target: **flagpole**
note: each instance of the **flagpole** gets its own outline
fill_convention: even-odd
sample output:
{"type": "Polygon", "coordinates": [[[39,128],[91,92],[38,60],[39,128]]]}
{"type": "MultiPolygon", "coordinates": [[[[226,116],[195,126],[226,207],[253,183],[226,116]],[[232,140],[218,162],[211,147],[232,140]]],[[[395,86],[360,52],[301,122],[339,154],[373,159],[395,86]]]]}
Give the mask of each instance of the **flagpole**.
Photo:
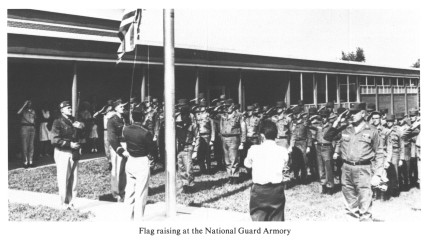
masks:
{"type": "Polygon", "coordinates": [[[175,133],[175,82],[174,63],[175,65],[174,56],[174,9],[163,9],[163,15],[164,59],[164,88],[165,110],[165,133],[168,133],[165,135],[166,179],[166,217],[172,217],[176,216],[176,171],[175,162],[176,156],[175,133]]]}

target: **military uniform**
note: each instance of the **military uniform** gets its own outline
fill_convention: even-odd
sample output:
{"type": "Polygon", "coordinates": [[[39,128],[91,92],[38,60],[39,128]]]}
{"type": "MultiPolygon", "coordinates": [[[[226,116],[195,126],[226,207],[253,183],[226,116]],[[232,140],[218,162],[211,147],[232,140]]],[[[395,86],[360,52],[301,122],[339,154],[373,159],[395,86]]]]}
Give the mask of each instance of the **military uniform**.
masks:
{"type": "Polygon", "coordinates": [[[205,111],[200,112],[200,108],[206,108],[206,102],[201,100],[198,110],[195,117],[199,132],[198,134],[199,136],[197,146],[198,144],[197,161],[200,166],[202,172],[210,171],[211,165],[211,160],[210,149],[211,143],[215,142],[215,125],[209,113],[205,111]]]}
{"type": "MultiPolygon", "coordinates": [[[[419,154],[420,146],[420,139],[419,135],[420,131],[420,128],[418,120],[410,124],[411,126],[404,127],[402,131],[403,137],[406,141],[405,146],[406,147],[405,158],[409,155],[409,161],[406,161],[404,169],[404,175],[408,185],[412,186],[416,186],[418,182],[418,162],[420,158],[419,154]]],[[[418,111],[416,110],[409,110],[409,116],[418,116],[418,111]]]]}
{"type": "Polygon", "coordinates": [[[197,125],[194,121],[194,117],[189,111],[188,101],[184,99],[180,99],[178,105],[182,107],[181,111],[176,117],[176,129],[177,149],[178,157],[177,155],[178,171],[178,176],[179,178],[177,187],[179,191],[183,185],[184,189],[183,192],[187,192],[186,188],[194,186],[193,162],[192,159],[193,153],[197,153],[197,148],[196,150],[195,145],[198,141],[198,129],[197,125]]]}
{"type": "Polygon", "coordinates": [[[111,175],[111,190],[113,197],[122,200],[125,194],[126,180],[126,175],[125,168],[126,158],[122,154],[125,150],[126,146],[126,142],[123,138],[123,128],[125,125],[125,119],[121,116],[115,113],[108,120],[107,124],[107,128],[108,140],[110,144],[110,153],[112,166],[111,175]]]}
{"type": "MultiPolygon", "coordinates": [[[[315,133],[314,142],[316,147],[317,161],[319,176],[322,187],[322,193],[326,193],[332,194],[334,185],[334,175],[333,168],[334,166],[332,156],[334,150],[332,145],[332,141],[328,141],[323,138],[326,132],[330,129],[331,125],[328,121],[327,123],[315,125],[315,133]]],[[[322,118],[328,118],[330,113],[326,110],[321,112],[322,118]]]]}
{"type": "Polygon", "coordinates": [[[403,113],[400,113],[396,114],[396,119],[398,119],[399,123],[398,127],[401,134],[402,149],[403,161],[401,166],[400,167],[400,172],[399,176],[400,182],[400,186],[402,191],[406,191],[409,190],[410,182],[410,174],[411,148],[411,144],[409,135],[410,131],[410,127],[407,122],[404,118],[404,114],[403,113]]]}
{"type": "MultiPolygon", "coordinates": [[[[309,166],[307,155],[307,147],[311,147],[312,143],[312,134],[306,122],[303,118],[301,114],[302,109],[297,106],[294,110],[295,119],[292,123],[291,136],[291,140],[290,147],[292,151],[292,157],[294,176],[296,177],[300,177],[301,181],[305,182],[307,177],[307,169],[309,166]],[[299,175],[300,170],[301,174],[299,175]]],[[[310,175],[314,175],[314,172],[312,168],[310,175]]]]}
{"type": "MultiPolygon", "coordinates": [[[[231,113],[225,113],[220,116],[220,133],[221,133],[224,157],[226,168],[228,174],[232,179],[236,180],[239,174],[239,166],[238,149],[241,143],[246,143],[246,127],[242,115],[239,115],[235,110],[231,113]]],[[[229,109],[235,107],[231,100],[227,100],[227,105],[229,109]]]]}
{"type": "MultiPolygon", "coordinates": [[[[242,156],[240,157],[242,161],[246,158],[248,150],[252,145],[256,145],[260,144],[260,139],[259,132],[260,130],[261,118],[257,116],[256,116],[254,112],[251,116],[247,116],[244,120],[246,127],[247,131],[246,132],[246,141],[244,144],[244,152],[242,156]]],[[[255,111],[254,107],[252,106],[248,106],[246,111],[250,112],[255,111]]]]}
{"type": "MultiPolygon", "coordinates": [[[[289,148],[289,143],[291,135],[291,128],[290,128],[292,120],[286,115],[284,110],[279,114],[274,115],[270,118],[272,122],[276,124],[278,131],[277,137],[275,141],[280,146],[282,146],[286,148],[289,148]]],[[[276,108],[280,108],[282,109],[286,108],[285,103],[280,101],[276,103],[276,108]]]]}
{"type": "MultiPolygon", "coordinates": [[[[398,126],[392,126],[391,128],[387,128],[384,133],[384,153],[385,161],[384,163],[387,170],[387,177],[389,180],[389,186],[392,196],[398,195],[399,185],[399,171],[398,173],[399,160],[404,160],[404,144],[401,139],[402,134],[398,126]]],[[[387,113],[386,121],[390,121],[394,122],[396,116],[387,113]]]]}
{"type": "Polygon", "coordinates": [[[151,101],[151,97],[149,95],[144,101],[146,106],[145,117],[143,121],[143,126],[150,132],[153,137],[153,140],[155,140],[155,145],[153,155],[154,159],[150,161],[150,165],[153,170],[155,163],[157,163],[159,158],[158,153],[158,147],[159,127],[160,125],[157,110],[152,107],[151,101]]]}
{"type": "MultiPolygon", "coordinates": [[[[382,158],[378,158],[378,151],[382,149],[380,145],[378,133],[375,127],[363,121],[358,126],[358,131],[351,125],[347,127],[340,133],[339,129],[333,125],[325,134],[324,139],[331,142],[335,136],[339,135],[340,151],[344,163],[342,169],[342,192],[344,196],[347,214],[353,217],[357,218],[361,221],[372,221],[371,209],[372,205],[372,196],[371,183],[378,181],[378,177],[381,176],[384,171],[382,158]]],[[[365,103],[352,103],[349,111],[354,113],[351,115],[356,115],[361,111],[365,109],[365,103]]]]}

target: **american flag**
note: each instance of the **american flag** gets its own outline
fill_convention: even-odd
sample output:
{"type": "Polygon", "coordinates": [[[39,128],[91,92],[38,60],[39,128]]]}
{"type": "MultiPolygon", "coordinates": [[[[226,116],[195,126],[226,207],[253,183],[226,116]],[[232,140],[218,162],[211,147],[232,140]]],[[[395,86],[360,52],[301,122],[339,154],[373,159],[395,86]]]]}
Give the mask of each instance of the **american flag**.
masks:
{"type": "Polygon", "coordinates": [[[121,43],[117,51],[118,59],[117,63],[119,63],[126,52],[130,52],[134,50],[136,45],[136,41],[139,37],[142,9],[127,9],[123,11],[123,15],[118,34],[119,39],[120,37],[121,43]]]}

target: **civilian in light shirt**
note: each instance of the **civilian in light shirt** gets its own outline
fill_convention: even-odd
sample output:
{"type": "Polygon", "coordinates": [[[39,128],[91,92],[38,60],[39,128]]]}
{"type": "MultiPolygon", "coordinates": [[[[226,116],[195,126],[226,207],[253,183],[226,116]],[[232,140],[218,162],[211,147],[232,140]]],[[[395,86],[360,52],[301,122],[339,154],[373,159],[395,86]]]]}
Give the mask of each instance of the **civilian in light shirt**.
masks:
{"type": "Polygon", "coordinates": [[[267,120],[262,123],[260,131],[261,143],[260,145],[254,145],[248,150],[248,154],[243,164],[248,168],[252,168],[252,177],[253,185],[251,189],[250,202],[250,214],[253,221],[284,221],[285,198],[284,189],[283,175],[288,167],[288,149],[284,147],[279,146],[274,142],[277,135],[277,126],[272,122],[267,120]]]}

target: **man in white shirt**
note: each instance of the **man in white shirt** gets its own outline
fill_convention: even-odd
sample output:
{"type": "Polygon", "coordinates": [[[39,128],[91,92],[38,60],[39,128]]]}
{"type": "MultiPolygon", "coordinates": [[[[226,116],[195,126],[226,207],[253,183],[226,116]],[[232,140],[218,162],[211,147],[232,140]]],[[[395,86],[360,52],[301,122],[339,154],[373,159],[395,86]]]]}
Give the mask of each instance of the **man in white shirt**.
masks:
{"type": "Polygon", "coordinates": [[[253,185],[251,189],[250,204],[250,214],[253,221],[284,221],[285,198],[283,176],[288,167],[288,150],[286,147],[278,146],[275,141],[277,134],[277,126],[271,121],[267,120],[262,123],[260,131],[261,145],[252,145],[243,164],[248,168],[252,168],[252,177],[253,185]]]}

